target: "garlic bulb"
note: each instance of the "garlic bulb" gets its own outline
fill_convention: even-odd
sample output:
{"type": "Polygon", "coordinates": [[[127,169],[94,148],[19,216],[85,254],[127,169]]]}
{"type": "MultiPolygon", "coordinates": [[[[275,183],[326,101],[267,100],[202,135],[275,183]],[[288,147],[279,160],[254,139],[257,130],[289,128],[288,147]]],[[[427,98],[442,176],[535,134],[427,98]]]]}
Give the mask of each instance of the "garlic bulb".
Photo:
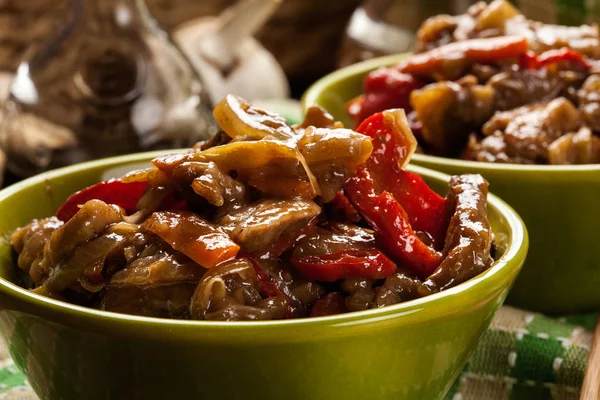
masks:
{"type": "Polygon", "coordinates": [[[283,70],[275,58],[257,41],[252,36],[268,19],[280,5],[280,0],[241,0],[217,17],[200,18],[186,23],[177,28],[173,34],[174,38],[202,76],[213,103],[217,102],[228,94],[235,94],[251,100],[285,98],[289,96],[289,85],[283,70]]]}

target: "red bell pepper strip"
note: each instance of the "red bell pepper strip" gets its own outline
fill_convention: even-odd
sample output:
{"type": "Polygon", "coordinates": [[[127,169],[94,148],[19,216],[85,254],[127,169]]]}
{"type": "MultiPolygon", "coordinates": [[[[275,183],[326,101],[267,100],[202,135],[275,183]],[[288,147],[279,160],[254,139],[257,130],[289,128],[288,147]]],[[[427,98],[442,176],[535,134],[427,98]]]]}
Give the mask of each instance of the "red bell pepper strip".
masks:
{"type": "Polygon", "coordinates": [[[340,190],[329,204],[334,218],[346,222],[353,222],[355,223],[361,221],[361,216],[351,203],[345,194],[343,190],[340,190]]]}
{"type": "Polygon", "coordinates": [[[531,69],[539,69],[562,61],[570,62],[586,70],[592,69],[592,65],[582,53],[570,48],[559,49],[549,50],[539,55],[536,54],[530,51],[521,56],[520,65],[522,68],[531,69]]]}
{"type": "MultiPolygon", "coordinates": [[[[373,151],[369,159],[364,165],[369,172],[377,194],[385,191],[390,192],[401,205],[408,216],[408,220],[413,229],[426,232],[433,238],[435,245],[439,248],[443,247],[447,227],[446,200],[430,189],[418,174],[407,172],[402,169],[409,160],[416,147],[416,141],[406,125],[406,120],[398,110],[390,110],[373,115],[366,120],[357,128],[357,132],[367,135],[373,139],[373,151]]],[[[350,195],[350,188],[346,187],[347,193],[353,202],[355,201],[350,195]]]]}
{"type": "Polygon", "coordinates": [[[227,234],[214,225],[208,222],[191,212],[181,211],[161,211],[153,213],[144,223],[143,228],[159,236],[176,250],[181,252],[200,265],[205,268],[211,268],[223,262],[235,258],[240,248],[227,234]]]}
{"type": "MultiPolygon", "coordinates": [[[[79,210],[80,206],[91,200],[100,200],[108,204],[116,205],[124,209],[127,215],[137,212],[136,206],[148,187],[148,182],[141,181],[137,182],[123,182],[118,179],[112,179],[94,185],[75,193],[69,197],[56,213],[56,217],[65,223],[72,218],[79,210]]],[[[170,192],[162,202],[161,209],[170,210],[184,210],[189,207],[186,201],[178,198],[176,192],[170,192]]]]}
{"type": "Polygon", "coordinates": [[[315,280],[327,282],[333,282],[340,279],[351,278],[382,279],[387,277],[396,271],[397,266],[379,250],[375,249],[347,249],[331,254],[316,256],[312,256],[292,257],[291,262],[300,273],[309,280],[315,280]]]}
{"type": "MultiPolygon", "coordinates": [[[[403,266],[424,279],[435,271],[442,259],[442,255],[422,242],[412,228],[405,210],[392,194],[385,192],[376,195],[373,181],[366,166],[361,166],[357,172],[346,183],[346,188],[352,202],[375,231],[377,239],[393,258],[403,266]]],[[[415,197],[420,195],[415,192],[415,197]]]]}
{"type": "Polygon", "coordinates": [[[73,194],[67,200],[59,209],[56,214],[57,218],[64,222],[70,220],[79,210],[80,206],[91,200],[101,200],[108,204],[113,204],[122,207],[128,214],[136,212],[136,206],[139,200],[142,196],[147,186],[147,182],[138,182],[124,183],[117,179],[112,179],[94,185],[73,194]]]}
{"type": "Polygon", "coordinates": [[[347,312],[347,309],[345,305],[345,300],[342,294],[337,292],[332,292],[325,295],[315,302],[311,309],[309,317],[327,316],[330,315],[341,314],[347,312]]]}
{"type": "Polygon", "coordinates": [[[292,248],[303,238],[316,232],[317,219],[315,217],[307,224],[304,227],[282,235],[273,243],[264,250],[252,254],[253,257],[257,259],[274,259],[280,256],[286,251],[292,248]]]}
{"type": "Polygon", "coordinates": [[[178,192],[173,191],[164,199],[161,205],[160,210],[189,210],[189,205],[186,200],[182,199],[178,196],[178,192]]]}
{"type": "Polygon", "coordinates": [[[249,254],[241,253],[240,255],[244,258],[248,259],[253,266],[257,275],[259,292],[264,298],[271,297],[276,297],[284,294],[279,288],[272,280],[270,276],[265,272],[263,270],[255,259],[249,254]]]}
{"type": "Polygon", "coordinates": [[[364,81],[363,95],[356,98],[348,103],[346,107],[348,112],[354,119],[357,125],[372,114],[388,109],[400,108],[405,109],[408,114],[412,109],[410,102],[410,92],[423,86],[423,83],[410,74],[401,73],[396,67],[384,67],[371,72],[367,76],[364,81]]]}
{"type": "Polygon", "coordinates": [[[441,71],[446,63],[450,61],[464,60],[465,64],[478,63],[492,63],[501,60],[519,57],[527,51],[528,47],[527,41],[524,37],[516,36],[501,36],[499,37],[473,39],[450,43],[436,48],[426,52],[413,55],[399,64],[399,68],[400,72],[412,74],[418,76],[430,76],[435,73],[441,71]]]}

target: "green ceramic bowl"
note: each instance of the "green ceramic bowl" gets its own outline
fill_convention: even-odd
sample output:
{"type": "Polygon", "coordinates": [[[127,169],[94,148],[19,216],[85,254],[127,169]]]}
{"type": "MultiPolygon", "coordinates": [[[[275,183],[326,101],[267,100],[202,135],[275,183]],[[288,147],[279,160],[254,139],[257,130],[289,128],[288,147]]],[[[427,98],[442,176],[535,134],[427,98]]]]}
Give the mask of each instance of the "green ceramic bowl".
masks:
{"type": "MultiPolygon", "coordinates": [[[[535,166],[482,163],[423,155],[413,155],[412,163],[449,174],[480,173],[490,182],[490,190],[511,205],[523,219],[530,234],[531,246],[525,266],[507,299],[507,303],[530,310],[551,314],[600,311],[600,246],[597,241],[600,228],[600,165],[568,166],[535,166]]],[[[382,66],[393,65],[406,58],[406,54],[373,59],[339,70],[319,80],[305,94],[303,100],[304,107],[314,104],[322,105],[336,118],[350,127],[355,125],[344,109],[347,101],[362,93],[363,78],[371,71],[382,66]]]]}
{"type": "MultiPolygon", "coordinates": [[[[41,175],[0,191],[0,230],[3,240],[0,245],[0,329],[15,362],[25,373],[34,389],[43,400],[168,399],[395,399],[442,399],[507,294],[525,259],[528,244],[527,233],[517,213],[492,194],[489,198],[489,214],[494,231],[508,236],[507,249],[490,270],[467,283],[433,296],[386,308],[337,316],[272,322],[228,322],[181,321],[130,316],[84,308],[34,295],[12,283],[14,268],[8,237],[13,230],[32,219],[52,215],[69,194],[94,183],[146,165],[148,160],[158,155],[149,153],[91,162],[41,175]]],[[[445,193],[448,176],[413,166],[412,171],[422,174],[433,188],[445,193]]]]}

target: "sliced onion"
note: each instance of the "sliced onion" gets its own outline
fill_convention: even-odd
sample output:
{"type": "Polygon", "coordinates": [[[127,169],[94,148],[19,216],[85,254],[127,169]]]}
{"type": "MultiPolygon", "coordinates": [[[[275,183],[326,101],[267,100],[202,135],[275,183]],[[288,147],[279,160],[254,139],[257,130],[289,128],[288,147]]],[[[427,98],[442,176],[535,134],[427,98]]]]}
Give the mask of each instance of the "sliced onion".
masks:
{"type": "Polygon", "coordinates": [[[265,138],[271,138],[279,140],[285,140],[293,138],[296,135],[292,127],[288,124],[286,120],[280,116],[252,106],[242,98],[232,95],[228,95],[220,102],[215,107],[213,113],[216,120],[221,127],[231,138],[242,137],[253,140],[259,140],[265,138]]]}

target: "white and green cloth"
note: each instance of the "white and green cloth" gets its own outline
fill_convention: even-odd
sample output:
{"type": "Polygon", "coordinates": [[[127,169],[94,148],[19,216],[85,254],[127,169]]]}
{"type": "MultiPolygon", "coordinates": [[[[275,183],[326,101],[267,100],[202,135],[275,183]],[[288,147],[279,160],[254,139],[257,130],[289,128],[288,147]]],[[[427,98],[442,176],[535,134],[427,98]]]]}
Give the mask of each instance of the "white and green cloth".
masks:
{"type": "Polygon", "coordinates": [[[577,316],[555,319],[505,306],[496,315],[489,329],[482,338],[459,378],[453,386],[445,400],[578,400],[591,346],[596,315],[577,316]]]}

